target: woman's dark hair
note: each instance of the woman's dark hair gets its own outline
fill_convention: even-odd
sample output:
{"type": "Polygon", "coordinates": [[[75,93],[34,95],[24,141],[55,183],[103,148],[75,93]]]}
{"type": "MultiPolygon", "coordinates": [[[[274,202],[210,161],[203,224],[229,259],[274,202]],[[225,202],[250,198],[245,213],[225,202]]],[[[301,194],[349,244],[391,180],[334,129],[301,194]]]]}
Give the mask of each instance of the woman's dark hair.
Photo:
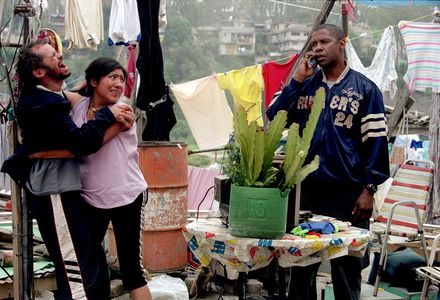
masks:
{"type": "Polygon", "coordinates": [[[116,60],[112,58],[105,57],[101,57],[92,61],[88,66],[85,71],[86,85],[86,92],[87,96],[93,96],[93,88],[91,85],[91,81],[94,80],[99,81],[103,77],[107,75],[116,69],[121,69],[123,73],[125,78],[127,77],[127,73],[124,67],[116,60]]]}
{"type": "Polygon", "coordinates": [[[25,89],[30,88],[38,84],[37,78],[33,75],[33,71],[44,66],[42,57],[34,53],[33,50],[36,46],[41,46],[49,43],[46,39],[42,39],[33,41],[23,46],[19,51],[18,57],[16,65],[16,72],[19,78],[18,85],[19,83],[19,90],[23,92],[25,89]]]}

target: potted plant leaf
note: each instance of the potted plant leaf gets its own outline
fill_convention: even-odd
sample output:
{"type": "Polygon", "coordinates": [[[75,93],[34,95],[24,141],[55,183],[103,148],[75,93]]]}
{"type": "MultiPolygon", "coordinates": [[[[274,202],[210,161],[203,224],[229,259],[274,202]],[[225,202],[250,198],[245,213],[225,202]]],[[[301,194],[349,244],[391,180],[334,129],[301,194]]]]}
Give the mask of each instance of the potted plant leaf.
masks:
{"type": "Polygon", "coordinates": [[[316,93],[309,118],[300,138],[298,124],[293,123],[288,130],[284,159],[282,163],[277,167],[273,165],[274,156],[287,123],[287,111],[279,111],[266,130],[258,126],[255,121],[248,122],[246,112],[240,105],[236,105],[234,111],[234,133],[235,143],[231,143],[228,148],[228,157],[225,163],[225,174],[231,178],[231,188],[229,212],[229,226],[232,235],[238,236],[264,238],[279,238],[284,235],[287,217],[288,195],[291,188],[305,179],[307,175],[316,170],[319,165],[319,156],[315,156],[312,162],[303,166],[309,150],[311,140],[324,104],[325,94],[324,88],[320,88],[316,93]]]}

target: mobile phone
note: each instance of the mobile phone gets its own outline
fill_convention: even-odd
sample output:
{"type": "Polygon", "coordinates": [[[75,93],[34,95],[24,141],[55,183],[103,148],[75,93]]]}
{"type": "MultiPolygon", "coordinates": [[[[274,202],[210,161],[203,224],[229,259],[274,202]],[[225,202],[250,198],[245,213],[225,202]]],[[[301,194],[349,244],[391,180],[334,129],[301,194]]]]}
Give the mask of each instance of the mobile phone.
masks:
{"type": "Polygon", "coordinates": [[[308,59],[308,67],[310,68],[314,68],[316,66],[317,62],[316,58],[312,57],[313,58],[308,59]]]}

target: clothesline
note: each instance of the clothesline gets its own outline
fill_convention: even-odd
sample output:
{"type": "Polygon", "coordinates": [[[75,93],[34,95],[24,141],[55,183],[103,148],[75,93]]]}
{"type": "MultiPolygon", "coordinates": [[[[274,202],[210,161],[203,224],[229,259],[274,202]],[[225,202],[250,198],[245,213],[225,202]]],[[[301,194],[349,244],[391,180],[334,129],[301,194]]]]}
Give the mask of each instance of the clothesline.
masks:
{"type": "MultiPolygon", "coordinates": [[[[353,38],[350,38],[350,42],[351,41],[371,35],[379,32],[383,32],[386,28],[385,28],[378,30],[374,31],[364,34],[358,36],[353,38]]],[[[433,15],[435,13],[430,13],[430,14],[415,18],[416,19],[408,20],[411,22],[417,21],[428,17],[433,15]]],[[[288,59],[292,56],[286,56],[288,57],[284,57],[274,60],[273,61],[277,62],[288,59]]],[[[275,0],[270,0],[268,1],[275,2],[280,2],[275,0]]],[[[398,26],[398,24],[394,25],[392,25],[393,28],[398,26]]]]}
{"type": "MultiPolygon", "coordinates": [[[[307,9],[315,11],[322,11],[319,9],[310,7],[294,4],[281,1],[275,0],[267,0],[270,2],[281,4],[288,6],[291,6],[301,8],[307,9]]],[[[330,13],[335,15],[340,16],[341,14],[333,12],[330,12],[330,13]]]]}
{"type": "MultiPolygon", "coordinates": [[[[352,38],[350,38],[351,41],[371,35],[379,32],[383,32],[386,28],[382,28],[384,29],[377,30],[366,34],[362,34],[362,35],[352,38]]],[[[430,13],[430,14],[419,17],[412,20],[409,20],[409,22],[414,22],[422,19],[433,15],[433,13],[430,13]]],[[[398,26],[398,24],[394,25],[391,25],[393,28],[398,26]]]]}

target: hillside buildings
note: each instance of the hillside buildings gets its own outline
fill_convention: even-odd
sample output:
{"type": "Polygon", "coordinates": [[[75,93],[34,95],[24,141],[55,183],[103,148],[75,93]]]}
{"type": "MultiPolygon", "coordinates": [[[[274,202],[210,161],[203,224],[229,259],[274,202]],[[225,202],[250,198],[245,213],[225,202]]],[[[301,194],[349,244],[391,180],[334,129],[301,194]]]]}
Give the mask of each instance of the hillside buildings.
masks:
{"type": "Polygon", "coordinates": [[[272,56],[277,56],[290,55],[301,50],[311,29],[311,25],[306,25],[290,23],[256,24],[248,20],[239,19],[235,20],[227,20],[220,22],[217,26],[203,27],[196,28],[195,33],[199,40],[217,37],[218,45],[218,55],[247,56],[259,55],[263,53],[256,53],[256,46],[264,48],[265,55],[272,56]]]}

